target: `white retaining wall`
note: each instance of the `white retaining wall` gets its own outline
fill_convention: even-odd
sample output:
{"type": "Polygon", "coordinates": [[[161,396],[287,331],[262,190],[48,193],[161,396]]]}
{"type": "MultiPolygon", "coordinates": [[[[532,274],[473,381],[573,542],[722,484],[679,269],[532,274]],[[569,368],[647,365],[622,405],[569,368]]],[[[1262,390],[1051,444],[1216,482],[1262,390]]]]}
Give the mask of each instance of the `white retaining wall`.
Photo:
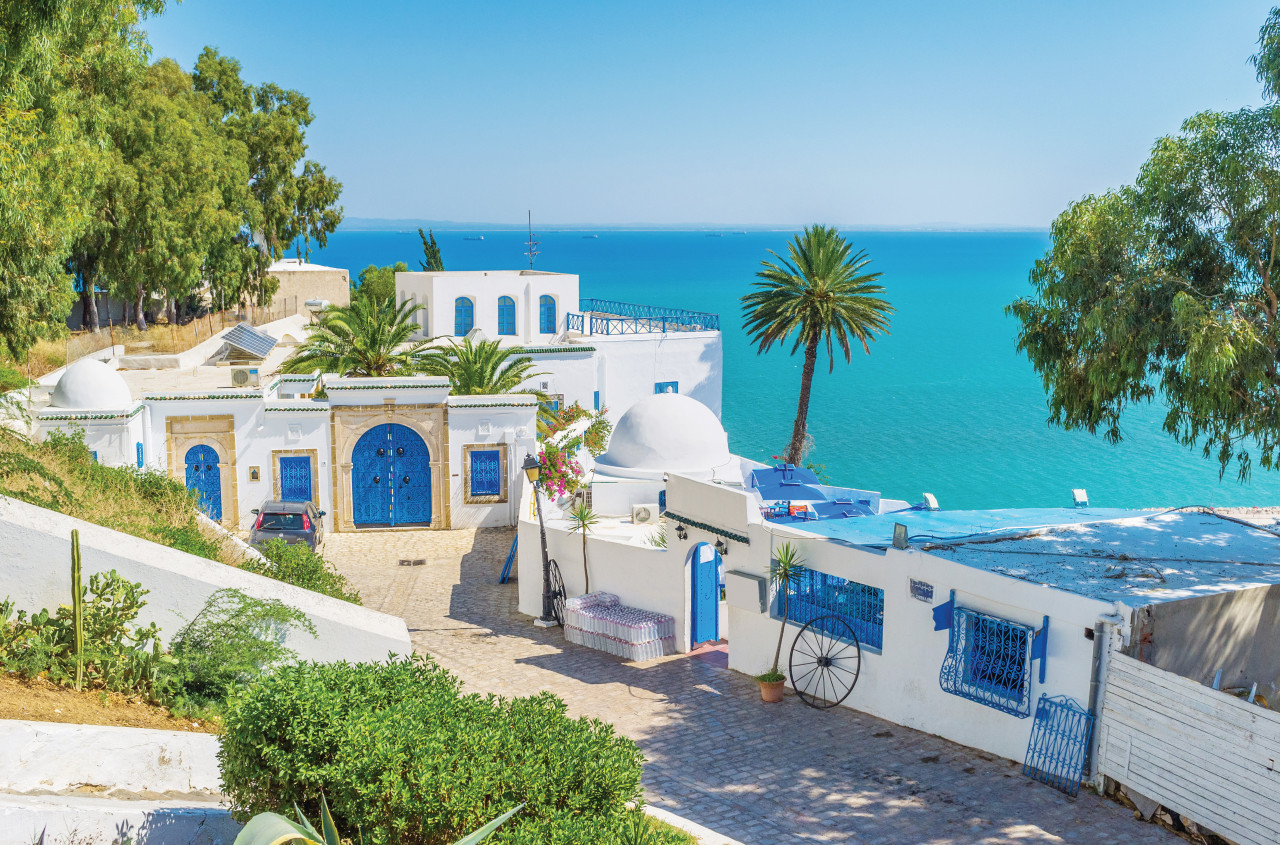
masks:
{"type": "Polygon", "coordinates": [[[0,547],[6,551],[0,561],[0,597],[12,598],[17,608],[36,612],[43,607],[51,611],[70,600],[71,529],[80,529],[84,585],[92,573],[112,570],[150,590],[138,623],[157,622],[166,641],[201,611],[210,595],[223,588],[238,588],[252,597],[277,599],[304,612],[316,628],[317,637],[292,628],[285,642],[303,660],[368,662],[385,660],[389,652],[408,655],[412,650],[404,620],[180,551],[12,499],[0,496],[0,547]]]}

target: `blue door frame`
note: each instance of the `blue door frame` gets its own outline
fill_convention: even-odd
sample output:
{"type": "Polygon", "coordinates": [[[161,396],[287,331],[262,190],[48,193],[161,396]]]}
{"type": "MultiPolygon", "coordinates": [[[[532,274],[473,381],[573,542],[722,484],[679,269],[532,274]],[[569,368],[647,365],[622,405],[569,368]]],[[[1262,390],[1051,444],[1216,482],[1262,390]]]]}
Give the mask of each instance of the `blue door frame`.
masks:
{"type": "Polygon", "coordinates": [[[200,507],[212,520],[222,521],[221,480],[217,452],[207,445],[198,445],[190,448],[185,455],[185,473],[186,487],[197,493],[200,507]]]}
{"type": "Polygon", "coordinates": [[[309,456],[279,457],[280,495],[281,500],[289,502],[302,502],[311,501],[313,496],[311,460],[309,456]]]}
{"type": "Polygon", "coordinates": [[[358,526],[379,525],[430,524],[432,517],[430,455],[423,439],[409,427],[396,424],[382,424],[369,429],[358,440],[352,454],[352,511],[354,524],[358,526]]]}
{"type": "Polygon", "coordinates": [[[719,626],[719,602],[720,596],[719,573],[721,555],[708,543],[698,543],[691,552],[691,625],[690,646],[709,641],[718,641],[720,637],[719,626]]]}

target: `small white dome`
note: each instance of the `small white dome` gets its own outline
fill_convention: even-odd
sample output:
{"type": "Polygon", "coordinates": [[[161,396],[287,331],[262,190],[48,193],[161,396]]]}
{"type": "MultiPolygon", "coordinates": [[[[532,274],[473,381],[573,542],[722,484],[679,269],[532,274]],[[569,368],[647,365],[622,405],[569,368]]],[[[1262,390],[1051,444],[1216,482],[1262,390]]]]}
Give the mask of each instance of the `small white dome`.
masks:
{"type": "Polygon", "coordinates": [[[726,433],[714,413],[695,399],[675,393],[662,393],[646,397],[623,414],[612,435],[607,451],[596,459],[597,472],[626,477],[658,478],[665,472],[699,475],[708,473],[731,462],[726,433]]]}
{"type": "Polygon", "coordinates": [[[128,386],[120,374],[110,366],[95,359],[83,358],[68,367],[59,380],[52,394],[50,403],[52,407],[82,410],[110,409],[115,410],[130,408],[134,403],[128,386]]]}

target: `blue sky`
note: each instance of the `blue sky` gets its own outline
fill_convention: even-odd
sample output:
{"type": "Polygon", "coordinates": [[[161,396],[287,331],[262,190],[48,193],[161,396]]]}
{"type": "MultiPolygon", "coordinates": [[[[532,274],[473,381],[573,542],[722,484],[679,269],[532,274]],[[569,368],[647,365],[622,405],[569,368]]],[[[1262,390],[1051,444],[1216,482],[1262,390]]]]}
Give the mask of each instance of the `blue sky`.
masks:
{"type": "Polygon", "coordinates": [[[249,81],[272,81],[310,95],[316,118],[309,131],[310,153],[343,182],[347,216],[515,223],[531,208],[543,223],[711,223],[788,226],[819,220],[845,226],[1047,226],[1070,200],[1131,181],[1153,142],[1195,111],[1257,105],[1260,97],[1249,58],[1271,1],[981,2],[833,2],[457,3],[326,0],[187,0],[148,24],[155,57],[169,56],[188,68],[206,43],[241,60],[249,81]]]}

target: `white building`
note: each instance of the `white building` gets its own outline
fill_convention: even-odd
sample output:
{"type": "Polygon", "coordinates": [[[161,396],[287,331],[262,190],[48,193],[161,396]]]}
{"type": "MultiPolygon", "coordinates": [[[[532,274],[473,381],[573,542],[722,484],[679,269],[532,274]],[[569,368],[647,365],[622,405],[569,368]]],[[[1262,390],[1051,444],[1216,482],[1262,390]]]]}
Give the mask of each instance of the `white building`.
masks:
{"type": "Polygon", "coordinates": [[[522,270],[490,271],[397,272],[396,276],[398,302],[410,301],[425,307],[419,312],[420,338],[462,338],[475,331],[482,337],[516,347],[533,358],[539,375],[527,385],[552,396],[555,403],[578,404],[587,409],[607,408],[613,422],[644,396],[665,392],[691,396],[720,416],[722,385],[722,347],[718,316],[675,308],[579,298],[578,275],[522,270]]]}
{"type": "Polygon", "coordinates": [[[272,374],[292,350],[282,345],[274,347],[250,379],[246,367],[198,366],[193,369],[115,369],[113,364],[84,358],[67,369],[34,416],[39,437],[54,429],[82,428],[88,446],[100,463],[154,468],[181,480],[199,493],[204,510],[228,528],[249,528],[253,510],[269,499],[311,500],[325,513],[330,531],[409,526],[438,528],[510,525],[515,521],[516,494],[524,477],[518,468],[526,453],[535,452],[536,399],[526,395],[450,397],[447,379],[422,377],[369,379],[272,374]]]}

